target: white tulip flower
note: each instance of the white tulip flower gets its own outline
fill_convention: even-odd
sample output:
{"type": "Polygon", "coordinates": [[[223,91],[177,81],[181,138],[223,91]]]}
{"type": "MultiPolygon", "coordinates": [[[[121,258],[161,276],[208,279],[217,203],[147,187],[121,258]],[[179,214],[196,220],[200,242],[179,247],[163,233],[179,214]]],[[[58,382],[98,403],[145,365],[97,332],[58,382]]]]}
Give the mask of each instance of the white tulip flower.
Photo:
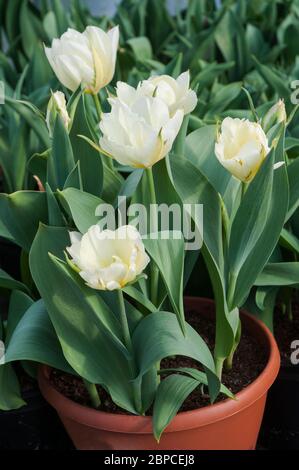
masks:
{"type": "Polygon", "coordinates": [[[234,176],[238,179],[244,182],[249,182],[254,178],[263,162],[270,150],[267,137],[260,124],[252,122],[246,119],[233,118],[227,117],[222,122],[220,134],[215,145],[215,153],[220,163],[234,176]]]}
{"type": "Polygon", "coordinates": [[[195,108],[197,104],[197,96],[195,92],[189,88],[190,84],[190,76],[189,71],[183,73],[176,79],[168,75],[153,76],[148,79],[141,82],[138,87],[140,93],[149,96],[155,96],[163,100],[168,106],[171,116],[173,116],[177,110],[182,109],[185,115],[191,113],[195,108]]]}
{"type": "Polygon", "coordinates": [[[53,135],[53,133],[57,115],[60,116],[65,127],[68,131],[71,121],[71,119],[68,113],[66,105],[66,101],[64,93],[59,91],[55,91],[57,92],[53,93],[48,103],[46,117],[46,122],[50,136],[51,138],[53,135]]]}
{"type": "Polygon", "coordinates": [[[143,272],[150,260],[146,252],[138,230],[133,226],[129,225],[119,227],[116,231],[106,230],[101,231],[99,225],[93,225],[83,236],[78,232],[71,232],[70,237],[72,245],[66,249],[72,258],[71,261],[75,266],[81,276],[89,287],[99,290],[108,290],[110,291],[123,288],[126,284],[131,283],[143,272]]]}
{"type": "Polygon", "coordinates": [[[122,82],[118,82],[117,87],[117,96],[109,99],[111,106],[111,112],[102,115],[100,126],[102,133],[100,140],[100,147],[113,158],[123,165],[127,165],[138,168],[150,168],[157,162],[165,157],[170,150],[182,124],[184,113],[182,109],[177,110],[173,116],[171,116],[167,105],[162,99],[155,96],[144,96],[140,94],[138,90],[122,82]]]}
{"type": "Polygon", "coordinates": [[[61,83],[73,92],[82,84],[86,91],[96,95],[99,90],[108,85],[112,79],[114,74],[119,37],[119,28],[116,26],[106,33],[100,28],[93,26],[88,26],[83,33],[70,28],[62,35],[60,39],[54,39],[50,48],[45,47],[45,52],[52,68],[61,83]]]}

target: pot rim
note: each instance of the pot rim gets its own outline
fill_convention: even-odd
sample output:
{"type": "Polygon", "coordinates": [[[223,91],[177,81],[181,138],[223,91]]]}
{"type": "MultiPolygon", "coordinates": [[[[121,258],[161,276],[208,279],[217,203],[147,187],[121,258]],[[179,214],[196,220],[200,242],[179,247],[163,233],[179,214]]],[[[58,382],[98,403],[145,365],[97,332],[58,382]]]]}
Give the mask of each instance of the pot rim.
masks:
{"type": "MultiPolygon", "coordinates": [[[[250,406],[266,394],[277,376],[280,366],[280,354],[274,336],[263,322],[243,310],[241,313],[242,319],[256,331],[258,335],[263,336],[269,355],[268,361],[263,371],[253,382],[235,395],[235,400],[228,398],[220,402],[197,409],[178,413],[165,430],[166,433],[174,432],[206,426],[228,418],[250,406]]],[[[50,382],[49,377],[51,367],[47,365],[40,365],[39,369],[38,380],[41,391],[46,400],[52,405],[61,416],[94,428],[112,432],[152,434],[152,416],[145,416],[109,413],[92,409],[74,402],[57,391],[50,382]]],[[[215,303],[210,299],[195,297],[184,297],[191,307],[197,306],[201,303],[208,304],[215,303]]]]}

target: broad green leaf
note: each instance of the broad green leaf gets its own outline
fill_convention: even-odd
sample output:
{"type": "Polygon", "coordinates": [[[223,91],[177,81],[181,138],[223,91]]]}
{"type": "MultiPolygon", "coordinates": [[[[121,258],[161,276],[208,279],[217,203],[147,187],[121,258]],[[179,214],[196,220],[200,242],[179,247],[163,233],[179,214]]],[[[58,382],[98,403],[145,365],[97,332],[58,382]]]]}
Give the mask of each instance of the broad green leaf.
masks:
{"type": "Polygon", "coordinates": [[[280,263],[268,263],[264,268],[255,281],[255,285],[260,286],[282,286],[295,285],[299,284],[299,262],[282,262],[280,263]]]}
{"type": "Polygon", "coordinates": [[[234,219],[231,229],[229,244],[229,252],[230,274],[236,278],[238,274],[249,254],[254,247],[264,230],[267,220],[267,216],[271,203],[273,177],[274,151],[272,151],[261,168],[256,176],[250,184],[239,207],[234,219]],[[258,194],[259,200],[259,204],[256,203],[258,194]]]}
{"type": "Polygon", "coordinates": [[[83,191],[82,177],[81,174],[80,165],[80,161],[78,161],[75,166],[71,172],[68,176],[64,185],[64,190],[68,188],[74,188],[83,191]]]}
{"type": "Polygon", "coordinates": [[[220,384],[215,374],[215,366],[213,358],[206,344],[200,336],[190,325],[186,323],[186,334],[183,335],[175,315],[168,312],[161,312],[148,315],[141,321],[135,330],[133,336],[133,344],[136,358],[139,368],[139,377],[144,375],[148,371],[156,364],[164,358],[176,355],[181,355],[190,357],[198,361],[203,365],[208,376],[209,388],[211,400],[214,401],[219,392],[220,384]]]}
{"type": "MultiPolygon", "coordinates": [[[[38,191],[21,191],[8,195],[0,193],[0,203],[1,223],[11,239],[18,245],[22,247],[25,251],[29,252],[31,245],[40,222],[45,223],[48,217],[47,212],[46,194],[38,191]]],[[[5,232],[0,234],[5,237],[5,232]]]]}
{"type": "Polygon", "coordinates": [[[48,183],[46,183],[46,193],[47,197],[48,213],[48,221],[49,225],[61,227],[66,225],[66,222],[61,211],[58,203],[48,183]]]}
{"type": "Polygon", "coordinates": [[[163,279],[170,300],[183,332],[185,332],[185,325],[183,299],[183,286],[184,264],[184,239],[181,232],[176,234],[173,232],[158,232],[158,239],[145,238],[143,241],[146,249],[152,259],[152,262],[155,262],[163,279]],[[174,267],[174,261],[175,263],[175,270],[174,267]],[[177,234],[178,238],[175,238],[177,234]]]}
{"type": "Polygon", "coordinates": [[[51,188],[55,191],[63,188],[68,177],[75,165],[74,157],[72,148],[68,133],[60,116],[58,115],[56,119],[54,128],[52,150],[48,158],[47,175],[47,179],[51,188]]]}
{"type": "Polygon", "coordinates": [[[213,287],[216,303],[216,314],[217,318],[216,327],[216,342],[215,357],[223,359],[229,355],[233,346],[234,338],[235,315],[229,313],[226,302],[224,279],[223,255],[222,240],[222,229],[220,201],[217,192],[200,171],[191,163],[187,160],[181,159],[171,159],[170,162],[175,187],[183,203],[188,204],[203,204],[203,216],[204,220],[203,229],[203,243],[202,252],[209,272],[213,287]],[[194,182],[190,186],[190,181],[194,182]]]}
{"type": "Polygon", "coordinates": [[[258,71],[270,87],[276,92],[279,97],[284,99],[288,110],[290,107],[290,97],[291,95],[289,87],[285,80],[275,71],[267,65],[262,64],[254,57],[253,57],[255,65],[258,71]]]}
{"type": "Polygon", "coordinates": [[[162,433],[175,416],[186,398],[199,386],[199,382],[190,377],[177,374],[172,374],[160,382],[156,394],[153,411],[153,428],[154,436],[159,443],[162,433]]]}
{"type": "Polygon", "coordinates": [[[117,327],[118,323],[96,291],[84,285],[78,275],[71,272],[66,265],[49,253],[62,257],[62,252],[69,243],[69,238],[67,230],[41,226],[33,244],[30,254],[30,266],[33,278],[45,303],[46,308],[59,340],[65,357],[74,370],[82,377],[90,382],[104,385],[109,391],[114,401],[120,406],[132,412],[136,412],[133,396],[132,382],[134,378],[127,352],[118,337],[117,327]]]}
{"type": "MultiPolygon", "coordinates": [[[[157,390],[153,411],[153,428],[155,438],[159,441],[163,432],[165,429],[175,416],[187,397],[201,384],[206,385],[209,383],[206,374],[191,368],[178,368],[178,369],[161,370],[162,373],[169,372],[180,372],[188,375],[171,374],[161,381],[157,390]]],[[[233,395],[225,386],[221,385],[220,392],[225,394],[233,399],[233,395]]]]}
{"type": "Polygon", "coordinates": [[[203,204],[203,217],[204,221],[203,228],[203,239],[221,272],[223,264],[222,245],[222,233],[221,212],[220,201],[217,192],[209,182],[202,172],[192,163],[186,159],[180,158],[181,159],[171,158],[169,159],[174,186],[181,200],[185,204],[203,204]]]}
{"type": "Polygon", "coordinates": [[[297,236],[287,230],[288,229],[283,228],[281,232],[279,243],[281,246],[289,250],[299,254],[299,240],[297,236]]]}
{"type": "Polygon", "coordinates": [[[5,340],[6,345],[8,345],[11,337],[13,333],[19,322],[25,313],[34,302],[31,297],[30,297],[25,293],[19,290],[14,290],[11,295],[9,304],[9,308],[5,340]]]}
{"type": "MultiPolygon", "coordinates": [[[[251,288],[260,272],[261,272],[268,261],[279,239],[285,220],[289,202],[288,199],[288,184],[285,164],[274,171],[272,190],[272,194],[270,198],[270,205],[267,214],[264,214],[266,221],[262,232],[242,266],[239,272],[236,285],[233,305],[242,305],[246,299],[251,288]]],[[[282,135],[276,147],[275,158],[277,162],[283,160],[284,139],[282,135]]]]}
{"type": "Polygon", "coordinates": [[[289,184],[289,205],[288,212],[286,218],[286,220],[288,220],[299,206],[299,183],[298,179],[299,165],[299,159],[296,159],[290,163],[287,167],[287,171],[289,184]]]}
{"type": "Polygon", "coordinates": [[[242,87],[242,82],[238,82],[234,83],[231,83],[222,87],[211,99],[207,107],[207,111],[204,118],[213,118],[218,115],[223,111],[240,95],[242,87]]]}
{"type": "Polygon", "coordinates": [[[45,148],[50,148],[50,141],[48,131],[45,122],[40,113],[35,112],[32,106],[29,102],[24,102],[16,100],[6,96],[5,103],[9,106],[19,114],[27,123],[33,130],[45,148]]]}
{"type": "Polygon", "coordinates": [[[216,134],[216,126],[209,125],[211,126],[205,126],[189,134],[186,139],[186,144],[185,157],[205,176],[218,192],[224,195],[227,186],[232,178],[229,172],[225,170],[216,157],[214,149],[215,148],[216,134]]]}
{"type": "Polygon", "coordinates": [[[27,167],[30,172],[34,175],[38,176],[38,177],[44,185],[45,184],[47,177],[47,164],[49,156],[50,150],[46,150],[46,151],[40,154],[37,153],[33,155],[30,158],[27,164],[27,167]]]}
{"type": "Polygon", "coordinates": [[[104,170],[101,155],[84,140],[78,136],[81,135],[91,137],[90,130],[87,120],[86,111],[86,105],[84,97],[82,95],[77,105],[71,130],[70,135],[75,161],[80,163],[80,168],[83,190],[97,196],[101,196],[103,188],[103,174],[104,170]]]}
{"type": "Polygon", "coordinates": [[[142,292],[132,285],[124,286],[123,290],[127,295],[133,299],[139,304],[140,304],[148,310],[148,312],[152,313],[156,311],[156,307],[142,292]]]}
{"type": "Polygon", "coordinates": [[[11,276],[1,269],[0,270],[0,288],[3,288],[12,290],[16,289],[20,290],[24,292],[28,292],[28,288],[21,282],[14,279],[11,276]]]}
{"type": "Polygon", "coordinates": [[[20,386],[15,372],[13,368],[10,364],[0,365],[0,410],[7,411],[20,408],[27,403],[22,399],[21,394],[20,386]]]}
{"type": "MultiPolygon", "coordinates": [[[[138,185],[143,177],[144,171],[143,169],[136,169],[131,173],[123,183],[119,192],[118,197],[122,197],[131,198],[134,194],[138,185]]],[[[117,200],[116,200],[114,205],[117,206],[117,200]]]]}
{"type": "Polygon", "coordinates": [[[144,61],[152,58],[152,49],[151,44],[148,38],[146,37],[135,37],[128,40],[127,43],[130,46],[137,61],[143,62],[144,61]]]}
{"type": "Polygon", "coordinates": [[[96,216],[96,211],[99,206],[104,203],[101,199],[93,195],[79,190],[74,188],[68,188],[58,193],[59,197],[65,200],[70,210],[73,219],[76,226],[81,233],[85,233],[91,226],[96,224],[100,221],[99,216],[96,216]]]}
{"type": "Polygon", "coordinates": [[[56,334],[46,310],[43,300],[39,300],[30,306],[17,325],[12,334],[6,351],[5,358],[6,363],[22,360],[27,360],[46,364],[67,372],[73,373],[74,371],[66,361],[64,357],[56,334]]]}

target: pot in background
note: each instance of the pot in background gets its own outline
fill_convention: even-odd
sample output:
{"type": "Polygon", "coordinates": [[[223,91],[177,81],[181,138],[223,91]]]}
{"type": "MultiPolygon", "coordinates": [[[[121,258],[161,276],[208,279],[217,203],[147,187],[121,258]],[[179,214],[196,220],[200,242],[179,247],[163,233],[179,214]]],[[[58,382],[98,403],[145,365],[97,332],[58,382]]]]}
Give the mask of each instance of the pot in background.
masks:
{"type": "Polygon", "coordinates": [[[266,408],[261,430],[261,435],[259,441],[260,445],[268,449],[287,450],[299,450],[299,365],[289,365],[283,365],[273,386],[269,392],[266,408]]]}
{"type": "MultiPolygon", "coordinates": [[[[46,399],[57,411],[68,433],[77,449],[94,450],[222,450],[249,450],[255,448],[264,410],[268,390],[276,378],[280,364],[280,355],[275,341],[271,333],[264,324],[247,313],[243,312],[241,317],[243,326],[259,341],[263,343],[268,353],[268,361],[266,367],[257,379],[236,395],[237,400],[227,399],[221,402],[195,410],[179,413],[173,420],[164,432],[158,445],[152,434],[151,418],[141,416],[114,414],[95,410],[78,404],[60,394],[52,385],[49,379],[51,369],[46,366],[41,366],[39,372],[39,383],[42,393],[46,399]]],[[[206,316],[210,315],[213,304],[212,300],[197,298],[186,298],[186,307],[206,316]]]]}

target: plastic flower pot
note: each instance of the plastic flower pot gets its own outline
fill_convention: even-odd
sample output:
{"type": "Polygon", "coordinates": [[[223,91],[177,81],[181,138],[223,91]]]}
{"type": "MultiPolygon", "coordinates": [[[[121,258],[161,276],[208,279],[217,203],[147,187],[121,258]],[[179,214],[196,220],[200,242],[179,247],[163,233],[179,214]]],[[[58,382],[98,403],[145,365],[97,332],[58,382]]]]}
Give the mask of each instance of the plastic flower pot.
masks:
{"type": "MultiPolygon", "coordinates": [[[[275,341],[271,333],[264,324],[243,311],[242,316],[243,328],[247,329],[256,339],[263,344],[268,353],[268,361],[265,368],[256,380],[236,395],[236,400],[228,399],[196,410],[179,413],[165,430],[158,445],[152,434],[151,417],[115,414],[95,410],[78,404],[65,397],[54,388],[49,379],[51,369],[46,366],[41,366],[39,372],[39,383],[42,393],[46,399],[57,411],[66,429],[77,449],[112,450],[239,450],[249,450],[255,448],[258,435],[263,415],[268,391],[278,374],[280,363],[280,355],[275,341]]],[[[201,314],[210,309],[212,301],[199,298],[186,298],[186,307],[201,314]]]]}

